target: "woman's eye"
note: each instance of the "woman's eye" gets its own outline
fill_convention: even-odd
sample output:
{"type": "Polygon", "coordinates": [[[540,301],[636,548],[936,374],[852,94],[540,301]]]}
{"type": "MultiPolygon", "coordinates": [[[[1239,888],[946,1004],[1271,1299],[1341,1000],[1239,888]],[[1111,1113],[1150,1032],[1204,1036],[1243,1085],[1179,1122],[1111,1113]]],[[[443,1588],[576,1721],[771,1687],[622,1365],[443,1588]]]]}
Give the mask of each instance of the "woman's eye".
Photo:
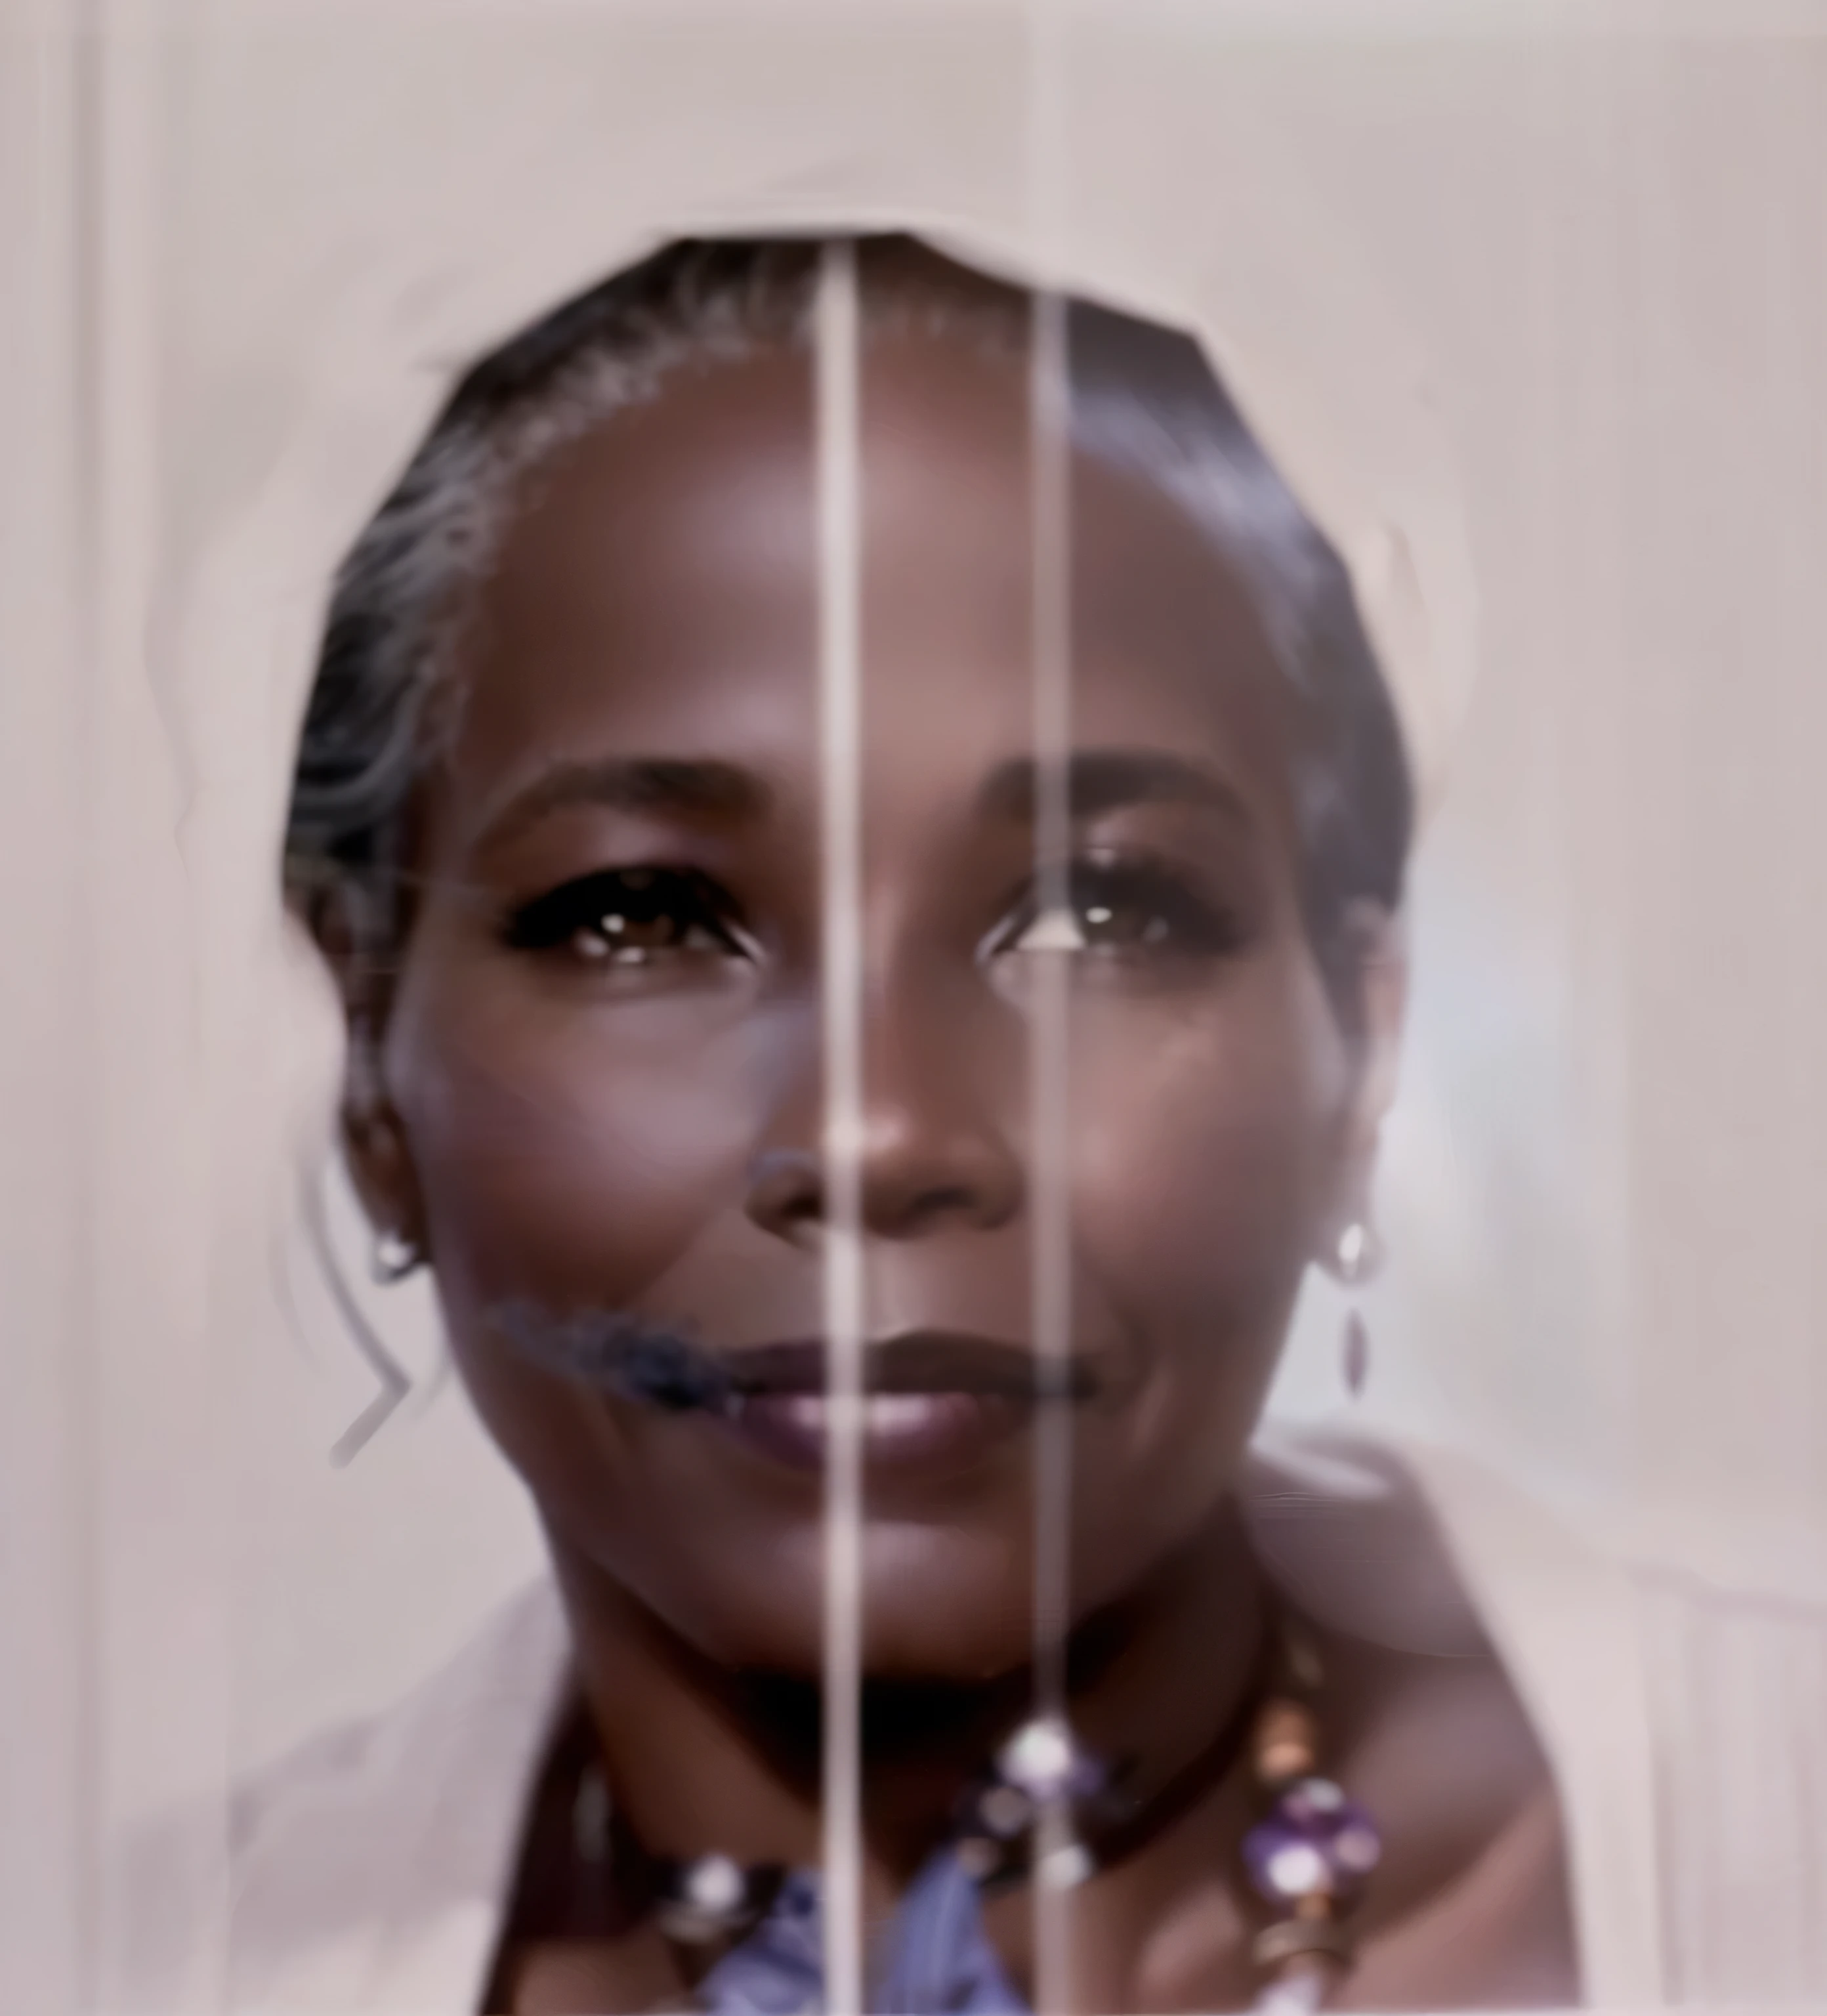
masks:
{"type": "Polygon", "coordinates": [[[1213,956],[1234,949],[1241,935],[1235,917],[1198,893],[1180,875],[1157,864],[1085,862],[1075,863],[1068,873],[1065,901],[1043,909],[1033,891],[987,948],[993,955],[1058,951],[1112,956],[1148,955],[1213,956]]]}
{"type": "Polygon", "coordinates": [[[651,867],[597,873],[565,884],[515,910],[507,923],[506,941],[517,950],[549,951],[564,947],[584,962],[621,967],[642,966],[661,957],[694,954],[748,957],[754,955],[731,899],[709,879],[695,872],[651,867]]]}

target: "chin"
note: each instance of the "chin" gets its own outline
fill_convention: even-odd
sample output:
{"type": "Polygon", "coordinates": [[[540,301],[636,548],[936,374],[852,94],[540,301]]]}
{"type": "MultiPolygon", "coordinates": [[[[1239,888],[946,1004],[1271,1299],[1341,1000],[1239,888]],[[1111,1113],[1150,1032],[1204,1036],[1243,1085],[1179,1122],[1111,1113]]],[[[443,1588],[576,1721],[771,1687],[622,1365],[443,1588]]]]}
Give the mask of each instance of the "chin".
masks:
{"type": "Polygon", "coordinates": [[[1029,1662],[1034,1647],[1033,1563],[1029,1536],[965,1528],[877,1525],[870,1531],[864,1554],[862,1661],[870,1677],[886,1679],[987,1680],[1029,1662]]]}
{"type": "MultiPolygon", "coordinates": [[[[861,1575],[861,1665],[866,1678],[895,1681],[982,1682],[1014,1670],[1030,1660],[1032,1647],[1032,1567],[1028,1546],[987,1532],[871,1522],[866,1532],[861,1575]]],[[[746,1572],[701,1589],[694,1617],[672,1605],[657,1605],[674,1628],[726,1668],[814,1678],[822,1672],[824,1652],[824,1563],[822,1533],[815,1528],[780,1545],[769,1561],[742,1563],[746,1572]]]]}

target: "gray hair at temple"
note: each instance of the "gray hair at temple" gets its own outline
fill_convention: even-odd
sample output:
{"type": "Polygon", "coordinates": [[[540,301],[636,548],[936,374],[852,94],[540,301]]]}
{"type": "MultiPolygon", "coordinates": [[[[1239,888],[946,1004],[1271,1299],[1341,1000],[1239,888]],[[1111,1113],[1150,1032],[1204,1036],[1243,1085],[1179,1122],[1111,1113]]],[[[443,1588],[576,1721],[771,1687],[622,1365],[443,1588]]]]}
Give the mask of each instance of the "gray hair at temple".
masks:
{"type": "MultiPolygon", "coordinates": [[[[800,239],[679,240],[557,308],[471,367],[338,572],[297,753],[286,840],[284,880],[292,905],[314,924],[331,898],[343,903],[364,956],[381,967],[397,959],[411,927],[409,820],[416,789],[447,733],[456,643],[528,477],[559,450],[619,410],[650,400],[679,375],[782,347],[810,349],[820,243],[800,239]]],[[[1152,484],[1197,526],[1252,599],[1284,683],[1294,735],[1292,787],[1307,929],[1328,977],[1339,976],[1348,906],[1365,898],[1393,911],[1400,904],[1414,820],[1412,782],[1396,716],[1342,563],[1256,443],[1194,340],[1186,334],[1075,299],[1065,311],[1072,436],[1079,452],[1152,484]]],[[[905,236],[859,240],[864,312],[870,324],[931,330],[1016,357],[1027,354],[1033,297],[963,267],[905,236]]]]}

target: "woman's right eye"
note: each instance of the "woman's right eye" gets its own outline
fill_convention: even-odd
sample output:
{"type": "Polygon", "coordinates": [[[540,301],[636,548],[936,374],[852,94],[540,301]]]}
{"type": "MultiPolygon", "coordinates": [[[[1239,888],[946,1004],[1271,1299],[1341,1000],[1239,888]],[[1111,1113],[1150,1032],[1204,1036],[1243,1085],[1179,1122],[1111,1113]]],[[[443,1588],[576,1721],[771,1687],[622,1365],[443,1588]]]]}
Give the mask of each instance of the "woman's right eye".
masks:
{"type": "Polygon", "coordinates": [[[565,948],[583,961],[618,968],[643,966],[661,959],[694,956],[753,958],[756,949],[742,927],[737,905],[715,882],[695,871],[656,866],[597,872],[564,884],[516,909],[506,921],[505,941],[514,949],[545,952],[565,948]]]}

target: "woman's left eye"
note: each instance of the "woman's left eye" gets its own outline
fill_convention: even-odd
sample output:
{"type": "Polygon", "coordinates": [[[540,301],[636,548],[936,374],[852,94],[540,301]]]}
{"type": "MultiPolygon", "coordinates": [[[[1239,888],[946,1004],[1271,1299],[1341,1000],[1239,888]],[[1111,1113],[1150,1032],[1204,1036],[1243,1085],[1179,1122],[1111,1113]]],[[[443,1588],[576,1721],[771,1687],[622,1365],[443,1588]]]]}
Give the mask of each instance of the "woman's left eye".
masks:
{"type": "Polygon", "coordinates": [[[1073,863],[1068,872],[1063,902],[1043,908],[1038,891],[1032,886],[1011,917],[993,934],[984,949],[991,956],[1051,950],[1117,956],[1142,955],[1214,956],[1235,949],[1243,934],[1233,913],[1207,898],[1180,874],[1156,862],[1086,861],[1073,863]]]}
{"type": "Polygon", "coordinates": [[[754,955],[733,900],[710,879],[694,871],[661,868],[636,868],[594,873],[564,884],[517,909],[508,920],[505,941],[515,949],[538,952],[566,949],[586,962],[625,967],[643,965],[658,957],[698,953],[745,958],[754,955]]]}

